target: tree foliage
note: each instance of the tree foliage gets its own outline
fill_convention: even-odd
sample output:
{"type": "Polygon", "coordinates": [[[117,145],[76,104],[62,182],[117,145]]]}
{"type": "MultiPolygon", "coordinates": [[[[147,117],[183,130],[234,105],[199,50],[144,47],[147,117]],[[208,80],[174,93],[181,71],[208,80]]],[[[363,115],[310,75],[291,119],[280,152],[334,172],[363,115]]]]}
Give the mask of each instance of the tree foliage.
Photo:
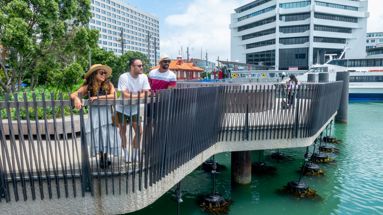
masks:
{"type": "Polygon", "coordinates": [[[97,46],[98,32],[89,29],[85,27],[91,18],[90,7],[90,0],[0,0],[0,44],[5,48],[8,59],[1,59],[2,71],[0,82],[1,87],[4,91],[11,92],[17,90],[15,87],[23,81],[27,82],[32,87],[42,84],[49,80],[56,77],[50,77],[53,71],[65,73],[66,69],[81,68],[85,68],[88,63],[87,58],[89,50],[97,46]]]}
{"type": "Polygon", "coordinates": [[[95,64],[97,63],[109,65],[113,70],[111,79],[114,85],[117,86],[117,84],[119,76],[125,72],[129,71],[128,62],[129,64],[130,59],[135,58],[141,59],[144,65],[144,71],[148,71],[150,69],[149,66],[149,61],[146,55],[142,53],[133,51],[128,51],[122,55],[118,56],[114,55],[112,51],[106,51],[100,48],[97,48],[92,50],[92,63],[95,64]]]}

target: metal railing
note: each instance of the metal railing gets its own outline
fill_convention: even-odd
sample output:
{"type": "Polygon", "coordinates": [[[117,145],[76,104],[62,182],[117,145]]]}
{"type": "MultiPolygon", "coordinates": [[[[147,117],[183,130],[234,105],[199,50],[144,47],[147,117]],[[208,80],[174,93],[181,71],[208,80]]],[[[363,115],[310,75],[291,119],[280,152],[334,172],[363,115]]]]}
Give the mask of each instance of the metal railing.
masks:
{"type": "Polygon", "coordinates": [[[340,101],[342,82],[301,85],[289,93],[282,85],[276,84],[258,85],[212,86],[174,89],[160,91],[156,96],[148,95],[140,99],[97,100],[92,102],[85,100],[83,108],[78,112],[73,109],[72,101],[63,99],[62,93],[55,97],[52,93],[49,99],[43,94],[38,98],[34,93],[31,100],[24,93],[22,100],[16,95],[6,95],[4,101],[0,102],[0,201],[17,201],[21,200],[85,196],[87,192],[93,194],[119,194],[142,190],[158,182],[164,177],[202,152],[220,141],[232,141],[234,145],[246,140],[285,139],[309,137],[313,135],[336,113],[340,101]],[[126,132],[120,135],[124,120],[128,120],[126,132]],[[123,138],[127,139],[126,147],[122,147],[123,138]],[[117,110],[127,114],[118,115],[117,110]],[[137,109],[137,117],[132,116],[137,109]]]}

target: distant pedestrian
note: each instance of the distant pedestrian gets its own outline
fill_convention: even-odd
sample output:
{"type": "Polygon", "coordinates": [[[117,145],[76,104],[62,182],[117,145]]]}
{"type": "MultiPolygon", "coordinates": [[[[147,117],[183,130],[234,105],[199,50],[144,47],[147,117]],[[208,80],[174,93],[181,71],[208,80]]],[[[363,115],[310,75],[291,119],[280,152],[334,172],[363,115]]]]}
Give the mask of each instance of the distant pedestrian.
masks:
{"type": "MultiPolygon", "coordinates": [[[[138,161],[139,147],[140,145],[139,140],[141,140],[142,133],[141,118],[137,107],[139,105],[117,105],[116,109],[117,111],[117,123],[120,129],[120,134],[123,148],[125,152],[125,161],[128,162],[134,161],[138,161]],[[135,133],[132,142],[133,150],[129,152],[127,145],[127,138],[126,134],[127,130],[127,124],[131,124],[135,133]],[[139,135],[140,139],[137,139],[137,135],[139,135]]],[[[148,93],[151,88],[149,84],[148,78],[143,72],[143,64],[141,60],[136,58],[134,58],[129,61],[129,65],[130,71],[124,73],[119,77],[118,86],[118,91],[120,91],[124,99],[130,99],[143,98],[146,92],[148,93]]]]}
{"type": "Polygon", "coordinates": [[[286,83],[287,87],[288,105],[290,106],[294,104],[295,97],[297,86],[298,88],[298,81],[295,75],[291,74],[289,77],[289,79],[286,83]]]}
{"type": "Polygon", "coordinates": [[[79,94],[89,99],[90,103],[90,108],[89,117],[85,124],[87,142],[91,151],[92,157],[99,153],[100,159],[100,168],[105,168],[111,165],[111,161],[108,160],[108,154],[119,155],[118,149],[120,144],[120,137],[115,138],[116,128],[112,124],[112,117],[111,108],[108,106],[97,105],[96,100],[115,99],[115,88],[108,78],[111,76],[112,70],[109,66],[100,64],[94,64],[90,68],[84,76],[85,81],[79,89],[72,93],[70,97],[74,102],[75,109],[81,109],[83,105],[81,100],[79,94]]]}

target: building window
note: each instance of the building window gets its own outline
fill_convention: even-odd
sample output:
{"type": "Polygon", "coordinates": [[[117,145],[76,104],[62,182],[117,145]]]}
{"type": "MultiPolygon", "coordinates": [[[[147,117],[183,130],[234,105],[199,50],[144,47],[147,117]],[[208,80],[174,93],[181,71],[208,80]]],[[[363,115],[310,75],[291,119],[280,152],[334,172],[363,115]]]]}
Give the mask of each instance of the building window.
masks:
{"type": "Polygon", "coordinates": [[[286,22],[296,21],[300,21],[305,20],[310,18],[310,13],[301,13],[299,14],[294,14],[282,15],[280,16],[280,20],[286,22]]]}
{"type": "Polygon", "coordinates": [[[322,13],[315,13],[314,16],[315,18],[322,19],[337,21],[345,22],[349,22],[356,23],[358,22],[358,18],[345,16],[335,15],[326,14],[322,13]]]}
{"type": "Polygon", "coordinates": [[[263,9],[252,13],[241,17],[239,19],[238,17],[238,21],[240,21],[253,17],[260,15],[273,10],[277,7],[275,5],[267,8],[265,8],[263,9]]]}
{"type": "Polygon", "coordinates": [[[310,29],[310,25],[299,25],[297,26],[292,26],[280,27],[280,32],[283,33],[300,33],[308,31],[310,29]]]}
{"type": "Polygon", "coordinates": [[[272,29],[266,29],[268,30],[261,31],[254,33],[249,34],[242,36],[242,40],[246,40],[249,39],[263,36],[273,34],[275,33],[275,28],[270,28],[272,29]]]}
{"type": "Polygon", "coordinates": [[[336,27],[328,26],[318,25],[314,25],[314,29],[317,31],[325,31],[329,32],[344,33],[352,33],[352,29],[350,28],[336,27]]]}
{"type": "Polygon", "coordinates": [[[248,44],[246,45],[246,49],[249,49],[259,47],[271,45],[275,44],[275,39],[271,39],[273,40],[268,40],[254,43],[248,44]]]}
{"type": "Polygon", "coordinates": [[[249,29],[256,27],[261,26],[266,24],[275,22],[276,18],[275,17],[272,17],[265,19],[255,22],[242,26],[241,25],[238,29],[238,32],[249,29]]]}
{"type": "Polygon", "coordinates": [[[287,9],[292,8],[296,8],[305,7],[309,5],[311,5],[311,0],[308,0],[306,1],[293,2],[285,3],[280,4],[280,7],[283,8],[287,9]]]}
{"type": "Polygon", "coordinates": [[[337,43],[344,44],[346,43],[346,39],[340,38],[336,38],[320,37],[314,37],[314,42],[327,43],[337,43]]]}
{"type": "Polygon", "coordinates": [[[256,7],[271,1],[272,0],[257,0],[259,1],[254,1],[251,3],[245,5],[236,9],[235,8],[236,13],[240,13],[245,11],[248,10],[249,10],[256,7]]]}
{"type": "Polygon", "coordinates": [[[329,7],[334,8],[347,10],[358,11],[358,7],[349,6],[345,5],[330,3],[326,2],[316,1],[316,5],[327,7],[329,7]]]}
{"type": "Polygon", "coordinates": [[[270,66],[274,66],[275,64],[275,50],[271,50],[269,51],[257,52],[246,54],[246,63],[249,64],[259,65],[260,64],[270,66]]]}
{"type": "Polygon", "coordinates": [[[282,44],[286,45],[299,44],[303,44],[309,42],[309,37],[292,37],[290,38],[280,38],[279,42],[282,44]]]}

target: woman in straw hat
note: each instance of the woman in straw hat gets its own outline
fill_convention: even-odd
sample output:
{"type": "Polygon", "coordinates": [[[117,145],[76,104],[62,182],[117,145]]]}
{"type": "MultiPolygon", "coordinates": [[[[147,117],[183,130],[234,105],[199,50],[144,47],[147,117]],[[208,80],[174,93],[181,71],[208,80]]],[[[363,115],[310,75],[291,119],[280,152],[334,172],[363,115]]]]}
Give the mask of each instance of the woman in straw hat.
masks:
{"type": "Polygon", "coordinates": [[[89,116],[85,126],[86,128],[86,138],[87,142],[90,147],[91,153],[94,157],[99,151],[100,155],[100,167],[105,168],[112,164],[108,159],[108,153],[119,155],[118,150],[120,143],[120,139],[115,127],[110,124],[112,123],[111,116],[112,116],[111,109],[108,105],[97,105],[96,100],[115,99],[115,88],[108,78],[110,77],[112,70],[109,66],[100,64],[94,64],[90,68],[84,76],[85,81],[79,89],[71,94],[71,98],[74,102],[75,109],[81,109],[83,105],[79,95],[83,95],[89,99],[89,116]]]}

